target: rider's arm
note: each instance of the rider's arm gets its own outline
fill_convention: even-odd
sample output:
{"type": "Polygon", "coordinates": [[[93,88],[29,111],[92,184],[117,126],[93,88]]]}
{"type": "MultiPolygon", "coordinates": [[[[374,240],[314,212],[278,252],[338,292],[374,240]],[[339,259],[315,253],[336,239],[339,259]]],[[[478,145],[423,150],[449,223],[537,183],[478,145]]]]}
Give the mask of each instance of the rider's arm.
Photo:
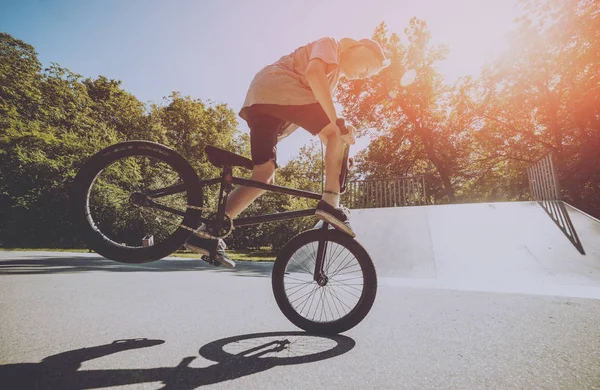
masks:
{"type": "MultiPolygon", "coordinates": [[[[313,58],[307,67],[306,78],[317,100],[322,106],[330,121],[335,127],[337,135],[341,137],[344,142],[348,144],[355,144],[354,134],[354,130],[351,126],[347,126],[347,130],[351,130],[342,135],[340,129],[336,123],[338,119],[331,95],[330,89],[326,74],[327,64],[319,58],[313,58]]],[[[319,135],[322,140],[326,137],[319,135]]],[[[327,146],[327,141],[323,141],[326,146],[327,146]]]]}
{"type": "Polygon", "coordinates": [[[314,58],[309,63],[306,70],[306,79],[316,98],[323,108],[331,123],[336,124],[337,116],[330,90],[330,88],[326,73],[327,69],[327,64],[322,60],[318,58],[314,58]]]}

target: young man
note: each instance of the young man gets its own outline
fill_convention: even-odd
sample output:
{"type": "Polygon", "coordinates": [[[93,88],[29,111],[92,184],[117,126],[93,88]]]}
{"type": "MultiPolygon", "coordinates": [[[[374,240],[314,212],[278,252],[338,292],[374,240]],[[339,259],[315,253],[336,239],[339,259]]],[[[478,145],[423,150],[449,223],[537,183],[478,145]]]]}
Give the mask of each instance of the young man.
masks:
{"type": "MultiPolygon", "coordinates": [[[[348,210],[339,206],[339,177],[343,156],[343,143],[354,144],[354,129],[348,125],[348,134],[342,134],[340,128],[344,122],[337,115],[332,96],[340,77],[353,80],[373,76],[386,66],[388,61],[380,45],[373,40],[365,39],[358,41],[348,38],[337,40],[327,37],[299,48],[258,72],[252,82],[239,115],[246,120],[250,129],[252,161],[255,165],[250,179],[267,183],[274,183],[274,173],[277,167],[276,156],[276,144],[300,126],[320,138],[326,146],[325,165],[326,176],[323,197],[317,206],[316,216],[350,235],[355,236],[349,223],[348,210]]],[[[233,268],[235,264],[225,253],[224,241],[201,236],[202,228],[185,243],[187,248],[197,253],[208,256],[210,251],[216,249],[218,262],[233,268]]],[[[241,186],[234,189],[229,195],[225,211],[234,219],[266,190],[241,186]]]]}

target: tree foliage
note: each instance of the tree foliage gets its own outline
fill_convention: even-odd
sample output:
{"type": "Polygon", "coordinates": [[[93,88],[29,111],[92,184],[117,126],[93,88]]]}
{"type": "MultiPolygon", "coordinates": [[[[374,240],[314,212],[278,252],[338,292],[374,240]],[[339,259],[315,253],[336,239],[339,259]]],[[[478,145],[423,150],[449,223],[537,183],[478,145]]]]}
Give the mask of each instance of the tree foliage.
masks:
{"type": "Polygon", "coordinates": [[[344,107],[344,115],[359,127],[376,129],[373,140],[368,149],[358,158],[358,168],[364,172],[366,177],[378,177],[416,175],[426,175],[431,183],[437,183],[438,197],[444,197],[449,201],[455,201],[454,176],[459,175],[464,154],[468,151],[468,131],[448,125],[448,108],[451,91],[443,82],[443,78],[436,68],[436,63],[444,59],[447,54],[447,47],[431,45],[431,34],[425,22],[412,18],[405,32],[409,42],[403,44],[398,34],[388,34],[385,24],[381,24],[375,31],[373,38],[385,48],[391,60],[391,65],[371,79],[340,82],[337,98],[344,107]],[[404,81],[412,72],[416,78],[409,84],[404,81]]]}
{"type": "MultiPolygon", "coordinates": [[[[43,70],[33,47],[2,32],[0,36],[0,181],[0,241],[3,246],[69,246],[80,245],[70,227],[66,209],[68,188],[79,167],[93,154],[107,146],[123,140],[144,139],[162,143],[175,149],[190,161],[201,177],[215,177],[220,171],[208,163],[203,149],[208,144],[248,155],[248,137],[237,130],[237,122],[234,112],[224,104],[216,105],[174,93],[162,104],[145,105],[120,87],[120,82],[102,76],[86,79],[57,64],[43,70]]],[[[215,188],[207,193],[207,199],[214,199],[215,188]]],[[[130,170],[119,173],[124,176],[136,172],[130,170]]]]}
{"type": "Polygon", "coordinates": [[[526,191],[526,178],[524,174],[526,166],[548,153],[553,153],[565,199],[595,214],[600,215],[600,8],[595,0],[529,0],[524,2],[528,13],[518,20],[517,28],[510,37],[510,49],[483,70],[472,108],[472,117],[482,125],[476,139],[489,164],[504,168],[496,174],[503,174],[508,180],[521,183],[520,192],[526,191]]]}
{"type": "Polygon", "coordinates": [[[373,79],[341,83],[337,97],[344,106],[344,114],[360,127],[370,128],[371,144],[358,158],[358,168],[366,178],[425,174],[429,185],[428,193],[433,194],[435,202],[523,200],[530,197],[526,168],[547,153],[553,153],[564,199],[597,216],[600,214],[600,9],[596,0],[525,0],[524,4],[527,12],[516,21],[516,28],[511,34],[508,49],[486,65],[478,78],[466,77],[451,86],[444,84],[434,65],[445,57],[445,48],[429,44],[431,37],[425,22],[413,18],[405,32],[408,41],[404,44],[397,34],[389,34],[384,23],[375,30],[373,38],[381,43],[391,58],[391,65],[373,79]],[[403,84],[403,78],[412,68],[417,72],[413,84],[403,84]]]}
{"type": "MultiPolygon", "coordinates": [[[[374,30],[373,38],[382,44],[392,64],[372,79],[340,82],[336,97],[343,107],[343,115],[373,140],[356,158],[357,168],[351,175],[357,178],[381,178],[425,174],[428,192],[434,203],[521,200],[530,199],[526,168],[545,154],[553,153],[564,199],[600,218],[600,11],[597,0],[522,0],[527,12],[517,20],[508,49],[484,67],[479,76],[462,78],[454,85],[447,85],[436,67],[447,56],[448,48],[434,44],[425,20],[410,19],[403,38],[388,31],[384,22],[374,30]]],[[[215,177],[221,172],[207,161],[203,148],[211,144],[246,156],[250,155],[248,135],[240,132],[235,114],[227,105],[182,96],[176,91],[159,104],[144,104],[121,87],[121,82],[101,76],[86,78],[54,63],[44,70],[32,46],[5,33],[0,33],[0,245],[7,247],[28,246],[80,246],[66,216],[67,190],[80,165],[90,156],[108,145],[125,140],[144,139],[166,144],[181,153],[203,178],[215,177]]],[[[232,248],[282,247],[289,238],[316,223],[313,217],[237,229],[227,241],[232,248]]],[[[276,173],[276,184],[321,192],[321,163],[319,145],[314,142],[300,149],[298,155],[276,173]]],[[[315,207],[315,201],[270,193],[258,199],[242,216],[280,212],[315,207]]],[[[205,193],[208,206],[215,206],[217,187],[205,193]]],[[[248,174],[236,168],[236,176],[248,174]]]]}

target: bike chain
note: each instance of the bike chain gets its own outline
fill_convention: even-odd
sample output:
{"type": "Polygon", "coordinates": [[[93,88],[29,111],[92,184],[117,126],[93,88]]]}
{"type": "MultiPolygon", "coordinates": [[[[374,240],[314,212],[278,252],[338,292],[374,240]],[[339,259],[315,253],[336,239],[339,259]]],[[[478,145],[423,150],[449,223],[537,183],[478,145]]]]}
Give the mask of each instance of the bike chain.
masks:
{"type": "MultiPolygon", "coordinates": [[[[229,236],[232,232],[234,228],[233,224],[233,220],[229,214],[225,212],[226,217],[229,222],[229,228],[225,235],[217,236],[210,234],[206,233],[202,235],[198,235],[199,237],[206,238],[223,239],[229,236]]],[[[211,212],[217,214],[219,210],[216,210],[209,208],[187,205],[187,208],[204,211],[211,212]]],[[[179,224],[167,220],[167,222],[190,231],[196,234],[196,229],[192,228],[181,223],[179,224]]],[[[157,214],[149,209],[143,209],[161,220],[165,220],[164,217],[157,214]]]]}

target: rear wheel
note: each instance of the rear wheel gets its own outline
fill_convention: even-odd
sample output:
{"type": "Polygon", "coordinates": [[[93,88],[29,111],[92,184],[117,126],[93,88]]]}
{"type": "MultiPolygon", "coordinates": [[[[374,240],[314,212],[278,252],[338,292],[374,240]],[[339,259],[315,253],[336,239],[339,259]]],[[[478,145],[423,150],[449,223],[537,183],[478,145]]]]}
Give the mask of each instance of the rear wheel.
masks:
{"type": "Polygon", "coordinates": [[[350,329],[362,321],[371,309],[375,299],[377,288],[377,280],[375,268],[370,257],[366,251],[356,240],[337,230],[319,229],[304,232],[292,238],[277,258],[273,269],[272,286],[276,301],[283,314],[295,325],[309,332],[320,334],[337,334],[350,329]],[[319,240],[325,240],[325,250],[323,262],[323,278],[318,282],[314,280],[314,274],[319,240]]]}
{"type": "Polygon", "coordinates": [[[183,227],[198,228],[201,211],[190,208],[187,205],[202,206],[202,192],[195,172],[185,159],[172,149],[156,143],[145,141],[129,141],[110,146],[90,158],[81,168],[74,181],[70,198],[70,209],[73,222],[90,248],[106,258],[126,263],[144,263],[165,257],[181,247],[192,232],[183,227]],[[171,194],[159,194],[160,189],[174,188],[171,194]]]}

